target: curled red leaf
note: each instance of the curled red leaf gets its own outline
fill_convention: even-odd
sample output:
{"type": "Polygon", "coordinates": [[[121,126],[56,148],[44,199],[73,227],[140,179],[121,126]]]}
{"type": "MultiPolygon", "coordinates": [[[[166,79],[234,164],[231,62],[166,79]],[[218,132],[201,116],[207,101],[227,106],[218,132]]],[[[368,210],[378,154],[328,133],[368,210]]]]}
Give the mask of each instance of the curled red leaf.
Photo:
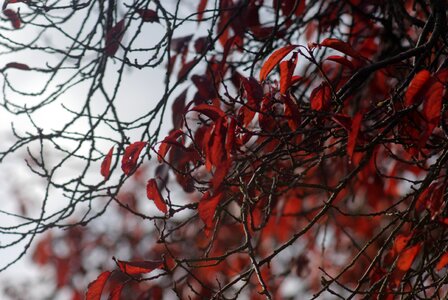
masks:
{"type": "Polygon", "coordinates": [[[158,158],[159,162],[162,162],[172,145],[176,143],[178,138],[183,134],[183,130],[174,130],[162,141],[158,151],[158,158]]]}
{"type": "Polygon", "coordinates": [[[267,76],[280,61],[288,54],[298,46],[295,45],[288,45],[286,46],[281,48],[273,52],[266,61],[263,65],[260,71],[259,79],[261,81],[265,80],[267,76]]]}
{"type": "Polygon", "coordinates": [[[131,275],[139,275],[149,273],[156,269],[160,268],[164,265],[162,261],[126,261],[116,260],[118,266],[122,272],[131,275]]]}
{"type": "Polygon", "coordinates": [[[327,38],[319,44],[320,46],[327,47],[331,48],[352,57],[363,60],[364,59],[362,55],[360,55],[357,51],[353,49],[351,45],[338,39],[332,38],[327,38]]]}
{"type": "Polygon", "coordinates": [[[225,116],[225,114],[220,108],[206,104],[201,104],[197,106],[196,106],[191,109],[191,111],[196,111],[207,116],[208,117],[212,120],[215,121],[220,118],[225,116]]]}
{"type": "Polygon", "coordinates": [[[168,210],[165,202],[157,186],[157,183],[155,179],[152,179],[148,180],[146,188],[147,196],[148,199],[153,200],[157,208],[162,212],[166,214],[168,210]]]}
{"type": "Polygon", "coordinates": [[[123,172],[127,175],[128,175],[134,171],[137,165],[137,162],[140,154],[143,149],[146,145],[148,143],[144,142],[135,142],[126,147],[125,152],[122,159],[122,165],[121,165],[123,172]]]}
{"type": "Polygon", "coordinates": [[[105,179],[105,180],[109,178],[110,173],[110,169],[112,157],[112,156],[114,148],[113,146],[109,151],[107,155],[105,157],[101,165],[101,174],[105,179]]]}

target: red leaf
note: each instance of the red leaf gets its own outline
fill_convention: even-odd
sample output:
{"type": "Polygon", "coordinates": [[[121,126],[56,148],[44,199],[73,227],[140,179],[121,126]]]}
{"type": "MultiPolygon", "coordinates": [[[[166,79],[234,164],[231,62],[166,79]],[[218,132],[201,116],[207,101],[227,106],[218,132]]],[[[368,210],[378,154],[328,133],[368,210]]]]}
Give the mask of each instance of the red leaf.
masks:
{"type": "Polygon", "coordinates": [[[353,117],[351,131],[348,136],[347,149],[347,153],[350,158],[352,158],[356,144],[357,139],[361,125],[362,119],[362,114],[358,113],[353,117]]]}
{"type": "Polygon", "coordinates": [[[126,261],[116,260],[117,263],[121,271],[129,275],[137,275],[149,273],[156,269],[160,268],[164,265],[162,261],[126,261]]]}
{"type": "Polygon", "coordinates": [[[438,81],[435,81],[428,90],[427,95],[424,101],[423,106],[423,114],[428,122],[433,124],[438,125],[442,109],[442,105],[443,89],[444,89],[443,84],[438,81]]]}
{"type": "Polygon", "coordinates": [[[151,9],[138,9],[137,12],[140,16],[144,22],[148,22],[152,23],[155,22],[159,22],[159,18],[156,12],[157,11],[155,11],[151,9]]]}
{"type": "Polygon", "coordinates": [[[351,69],[354,69],[354,66],[352,62],[346,58],[341,56],[335,55],[325,58],[327,59],[325,60],[333,61],[338,63],[351,69]]]}
{"type": "Polygon", "coordinates": [[[185,113],[185,102],[187,94],[188,89],[185,89],[174,101],[172,105],[172,116],[173,128],[181,128],[182,126],[183,117],[185,113]]]}
{"type": "Polygon", "coordinates": [[[120,21],[116,24],[116,25],[108,30],[106,34],[106,38],[105,51],[106,55],[110,56],[114,56],[118,49],[124,34],[124,19],[120,21]]]}
{"type": "Polygon", "coordinates": [[[409,84],[408,88],[405,94],[405,106],[407,107],[413,105],[417,99],[422,93],[425,89],[426,85],[430,78],[430,74],[428,70],[423,70],[418,73],[417,73],[409,84]]]}
{"type": "Polygon", "coordinates": [[[260,71],[260,77],[259,75],[260,81],[261,81],[265,80],[267,76],[278,63],[288,54],[298,46],[294,45],[287,45],[273,52],[263,65],[260,71]]]}
{"type": "Polygon", "coordinates": [[[101,174],[105,179],[106,180],[109,178],[110,172],[111,161],[114,148],[113,146],[109,151],[107,155],[105,157],[101,165],[101,174]]]}
{"type": "Polygon", "coordinates": [[[332,116],[332,118],[333,120],[344,128],[348,132],[350,132],[352,127],[352,121],[350,117],[346,115],[342,114],[336,114],[332,116]]]}
{"type": "Polygon", "coordinates": [[[205,225],[205,233],[208,237],[209,235],[211,230],[213,226],[213,218],[217,207],[220,200],[222,196],[222,193],[218,193],[218,194],[210,198],[210,194],[208,192],[204,194],[204,195],[200,201],[198,206],[198,210],[199,216],[204,223],[205,225]]]}
{"type": "Polygon", "coordinates": [[[400,271],[405,272],[407,272],[411,266],[415,258],[418,254],[420,250],[421,246],[422,245],[416,245],[407,249],[403,252],[400,255],[397,261],[397,267],[400,271]]]}
{"type": "Polygon", "coordinates": [[[157,186],[157,183],[155,179],[152,179],[148,180],[146,188],[147,196],[148,199],[153,200],[157,208],[162,212],[166,214],[168,210],[165,202],[157,186]]]}
{"type": "Polygon", "coordinates": [[[286,91],[290,88],[293,74],[296,67],[298,54],[295,52],[290,60],[286,61],[282,61],[280,64],[280,93],[285,95],[286,91]]]}
{"type": "Polygon", "coordinates": [[[13,62],[11,62],[5,65],[4,70],[10,68],[14,68],[22,70],[30,70],[29,66],[25,64],[21,63],[13,62]]]}
{"type": "Polygon", "coordinates": [[[5,16],[9,19],[12,25],[15,29],[19,29],[21,25],[21,23],[19,15],[14,11],[10,9],[5,9],[3,12],[5,16]]]}
{"type": "Polygon", "coordinates": [[[88,286],[88,289],[86,293],[86,300],[100,300],[103,289],[107,281],[111,274],[111,272],[107,271],[105,271],[98,276],[96,280],[92,281],[88,286]]]}
{"type": "Polygon", "coordinates": [[[158,151],[158,158],[159,162],[162,162],[170,148],[173,143],[177,142],[177,139],[184,133],[180,130],[174,130],[162,141],[158,151]]]}
{"type": "Polygon", "coordinates": [[[144,142],[135,142],[130,145],[126,147],[124,155],[122,159],[122,165],[121,165],[123,172],[127,175],[128,175],[134,171],[136,167],[139,156],[141,152],[146,145],[148,143],[144,142]]]}
{"type": "Polygon", "coordinates": [[[331,95],[331,91],[329,87],[326,83],[323,83],[313,90],[310,96],[310,100],[311,108],[314,110],[320,111],[323,110],[327,110],[330,105],[331,95]]]}
{"type": "Polygon", "coordinates": [[[185,78],[188,74],[193,68],[196,64],[197,62],[198,61],[193,59],[193,60],[187,63],[183,64],[181,68],[178,73],[177,79],[181,81],[187,79],[185,78]]]}
{"type": "Polygon", "coordinates": [[[197,9],[198,16],[197,17],[198,22],[202,21],[203,17],[204,11],[206,7],[208,0],[200,0],[200,2],[197,9]]]}
{"type": "Polygon", "coordinates": [[[347,43],[335,38],[328,38],[318,45],[328,47],[341,52],[349,56],[363,60],[364,58],[347,43]]]}
{"type": "Polygon", "coordinates": [[[120,300],[121,294],[124,287],[124,285],[123,283],[119,283],[115,285],[114,284],[113,288],[110,293],[109,296],[108,300],[120,300]]]}
{"type": "Polygon", "coordinates": [[[436,266],[436,271],[440,271],[443,268],[448,265],[448,252],[447,252],[443,254],[440,258],[436,266]]]}
{"type": "Polygon", "coordinates": [[[241,77],[241,81],[244,89],[246,93],[248,104],[251,108],[257,110],[263,98],[263,89],[262,87],[255,78],[251,77],[247,78],[243,77],[241,77]]]}
{"type": "Polygon", "coordinates": [[[201,104],[192,108],[191,111],[196,111],[207,116],[208,117],[212,120],[215,121],[220,118],[225,116],[225,114],[220,108],[206,104],[201,104]]]}

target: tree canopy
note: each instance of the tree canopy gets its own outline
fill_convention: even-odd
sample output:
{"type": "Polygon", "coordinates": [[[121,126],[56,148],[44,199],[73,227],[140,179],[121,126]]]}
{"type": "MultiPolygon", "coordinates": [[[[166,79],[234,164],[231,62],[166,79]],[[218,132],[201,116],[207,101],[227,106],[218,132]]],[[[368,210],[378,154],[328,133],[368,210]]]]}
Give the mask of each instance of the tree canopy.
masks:
{"type": "MultiPolygon", "coordinates": [[[[1,248],[22,244],[22,250],[1,269],[5,270],[30,251],[34,263],[53,272],[50,298],[99,300],[103,297],[117,299],[442,299],[447,293],[448,238],[447,177],[448,137],[446,88],[448,80],[446,0],[334,0],[62,1],[4,0],[0,35],[3,112],[13,117],[11,135],[0,151],[0,162],[26,165],[26,176],[34,176],[43,190],[32,200],[16,192],[19,211],[3,209],[2,214],[14,224],[0,223],[1,234],[12,239],[1,248]],[[58,120],[51,129],[42,125],[53,118],[58,120]],[[29,208],[31,201],[38,212],[29,208]]],[[[9,296],[20,298],[20,291],[8,289],[9,296]]]]}

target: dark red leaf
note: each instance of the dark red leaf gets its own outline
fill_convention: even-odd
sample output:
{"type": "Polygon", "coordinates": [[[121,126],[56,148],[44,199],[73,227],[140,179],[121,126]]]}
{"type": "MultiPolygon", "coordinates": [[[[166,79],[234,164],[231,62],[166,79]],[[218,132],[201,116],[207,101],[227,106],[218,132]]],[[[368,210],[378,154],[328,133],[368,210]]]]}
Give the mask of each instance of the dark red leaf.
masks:
{"type": "Polygon", "coordinates": [[[332,38],[328,38],[318,45],[325,47],[328,47],[341,52],[349,56],[363,60],[364,58],[358,52],[353,49],[351,45],[338,39],[332,38]]]}
{"type": "Polygon", "coordinates": [[[185,103],[188,89],[185,89],[174,101],[172,105],[172,116],[173,128],[180,128],[182,127],[183,117],[185,113],[185,103]]]}
{"type": "Polygon", "coordinates": [[[137,12],[144,22],[148,22],[152,23],[155,22],[159,22],[159,18],[156,11],[155,11],[151,9],[138,9],[137,12]]]}
{"type": "Polygon", "coordinates": [[[155,179],[152,179],[148,180],[146,188],[147,196],[148,199],[153,200],[157,208],[162,212],[166,214],[168,211],[167,206],[158,188],[157,183],[155,179]]]}
{"type": "Polygon", "coordinates": [[[124,283],[115,283],[113,287],[109,295],[109,296],[108,300],[120,300],[121,294],[124,287],[124,283]]]}
{"type": "Polygon", "coordinates": [[[109,177],[110,173],[110,169],[112,157],[112,156],[114,148],[113,146],[109,151],[107,155],[105,157],[101,165],[101,174],[105,179],[106,181],[109,177]]]}
{"type": "Polygon", "coordinates": [[[326,83],[323,83],[313,90],[310,96],[310,100],[311,108],[314,110],[320,111],[323,110],[327,110],[330,105],[331,95],[331,91],[329,87],[326,83]]]}
{"type": "Polygon", "coordinates": [[[162,268],[163,266],[163,262],[161,261],[126,261],[116,260],[117,263],[119,267],[122,272],[131,275],[139,275],[149,273],[156,269],[162,268]]]}
{"type": "Polygon", "coordinates": [[[193,68],[196,65],[197,61],[198,60],[193,60],[189,62],[182,65],[182,66],[178,73],[177,79],[181,81],[186,79],[186,77],[188,74],[193,68]]]}
{"type": "Polygon", "coordinates": [[[347,115],[339,114],[335,114],[337,115],[333,115],[332,118],[335,122],[342,126],[348,132],[350,132],[352,127],[352,122],[351,118],[347,115]]]}
{"type": "Polygon", "coordinates": [[[11,62],[5,65],[7,66],[3,67],[5,68],[3,69],[14,68],[22,70],[30,70],[29,66],[25,64],[21,63],[13,62],[11,62]]]}
{"type": "Polygon", "coordinates": [[[217,207],[220,200],[221,200],[222,194],[221,192],[217,194],[212,197],[211,198],[209,192],[205,193],[200,202],[199,201],[198,210],[199,216],[204,223],[205,225],[205,232],[208,237],[209,235],[211,230],[213,226],[213,218],[217,207]]]}
{"type": "Polygon", "coordinates": [[[216,120],[225,116],[225,114],[220,108],[206,104],[201,104],[192,108],[191,111],[195,111],[205,115],[211,119],[211,120],[216,121],[216,120]]]}
{"type": "Polygon", "coordinates": [[[241,81],[245,91],[248,102],[249,107],[256,110],[259,108],[260,104],[263,99],[263,89],[262,87],[255,78],[251,77],[247,78],[243,77],[241,77],[241,81]]]}
{"type": "Polygon", "coordinates": [[[138,159],[141,152],[147,144],[146,142],[135,142],[126,147],[125,152],[122,159],[122,163],[121,167],[124,173],[127,175],[131,174],[135,169],[136,168],[138,159]]]}
{"type": "Polygon", "coordinates": [[[421,95],[423,91],[426,87],[426,83],[430,80],[430,74],[428,70],[423,70],[418,73],[417,73],[409,84],[408,88],[405,94],[405,106],[407,107],[413,105],[417,99],[419,95],[421,95]]]}
{"type": "Polygon", "coordinates": [[[346,58],[341,56],[335,55],[325,58],[327,59],[325,60],[333,61],[338,63],[351,69],[353,69],[355,68],[352,62],[346,58]]]}
{"type": "Polygon", "coordinates": [[[200,0],[197,10],[198,15],[197,18],[198,22],[202,21],[205,8],[206,8],[208,0],[200,0]]]}
{"type": "Polygon", "coordinates": [[[298,46],[295,45],[287,45],[273,52],[266,61],[263,65],[260,71],[260,77],[259,75],[260,81],[261,81],[265,80],[267,76],[278,63],[288,54],[298,46]]]}
{"type": "Polygon", "coordinates": [[[86,293],[86,300],[100,300],[103,289],[107,281],[111,274],[111,272],[107,271],[105,271],[99,275],[97,279],[93,281],[88,285],[88,289],[86,293]]]}
{"type": "Polygon", "coordinates": [[[170,148],[173,143],[177,142],[177,140],[183,133],[183,131],[179,130],[174,130],[162,141],[158,151],[158,158],[159,162],[162,162],[170,148]]]}
{"type": "Polygon", "coordinates": [[[363,117],[361,113],[357,113],[353,118],[352,122],[351,131],[349,132],[347,144],[347,153],[350,158],[352,158],[356,144],[357,138],[361,127],[362,117],[363,117]]]}
{"type": "Polygon", "coordinates": [[[19,29],[21,25],[21,21],[19,15],[14,11],[10,9],[5,9],[3,12],[5,16],[9,19],[12,25],[15,29],[19,29]]]}
{"type": "Polygon", "coordinates": [[[406,272],[408,271],[419,252],[421,247],[422,246],[418,244],[418,245],[413,246],[405,250],[400,255],[397,261],[397,268],[401,271],[406,272]]]}
{"type": "Polygon", "coordinates": [[[442,269],[446,266],[448,265],[448,252],[445,252],[440,258],[436,266],[436,271],[440,271],[442,269]]]}
{"type": "Polygon", "coordinates": [[[292,57],[292,58],[286,61],[282,61],[279,66],[280,66],[280,92],[281,94],[285,94],[288,89],[290,88],[294,71],[296,67],[298,54],[295,52],[292,57]]]}
{"type": "Polygon", "coordinates": [[[124,34],[124,27],[125,23],[123,22],[126,20],[122,19],[124,20],[119,21],[116,25],[109,29],[106,34],[105,51],[106,55],[110,56],[114,56],[118,49],[124,34]]]}
{"type": "Polygon", "coordinates": [[[442,109],[442,104],[443,90],[444,88],[442,83],[436,80],[430,87],[424,100],[423,107],[423,114],[428,122],[438,125],[442,109]]]}

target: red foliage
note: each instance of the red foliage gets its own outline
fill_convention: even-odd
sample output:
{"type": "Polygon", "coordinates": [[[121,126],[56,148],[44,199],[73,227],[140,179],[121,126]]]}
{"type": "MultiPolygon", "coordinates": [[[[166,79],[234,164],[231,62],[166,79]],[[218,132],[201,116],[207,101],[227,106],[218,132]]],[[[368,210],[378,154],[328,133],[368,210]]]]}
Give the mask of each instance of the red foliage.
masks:
{"type": "MultiPolygon", "coordinates": [[[[215,2],[200,0],[193,5],[171,10],[162,1],[139,3],[139,7],[124,6],[108,14],[101,37],[92,48],[97,49],[105,42],[104,55],[100,55],[98,72],[105,72],[111,63],[120,65],[121,70],[167,64],[164,95],[151,111],[131,122],[120,122],[113,101],[109,101],[104,116],[91,118],[120,132],[121,139],[115,143],[121,156],[121,168],[126,176],[110,179],[113,148],[105,155],[100,172],[104,179],[97,186],[82,183],[79,191],[73,191],[71,185],[64,186],[64,193],[74,192],[69,213],[80,203],[88,203],[90,211],[101,198],[111,199],[104,208],[115,209],[114,229],[75,231],[76,226],[50,222],[48,227],[69,226],[67,232],[42,239],[35,249],[34,260],[38,265],[51,265],[55,270],[55,285],[76,292],[82,289],[71,276],[78,276],[90,281],[101,270],[111,270],[110,260],[100,257],[94,266],[88,264],[97,248],[107,258],[126,252],[126,261],[116,260],[117,269],[101,273],[87,288],[87,299],[100,299],[103,293],[113,299],[159,299],[166,298],[193,299],[286,299],[313,294],[315,298],[352,298],[379,299],[441,297],[448,289],[442,269],[448,265],[447,240],[448,131],[445,90],[448,85],[446,27],[446,3],[442,1],[413,1],[331,0],[244,1],[226,0],[215,2]],[[141,46],[153,33],[143,21],[168,30],[162,41],[154,47],[141,46]],[[167,136],[159,136],[164,121],[163,114],[170,107],[173,126],[167,136]],[[122,57],[114,59],[124,35],[126,17],[129,37],[122,57]],[[183,23],[206,31],[208,35],[176,31],[183,23]],[[141,133],[140,141],[128,145],[128,132],[141,133]],[[149,211],[144,191],[160,212],[149,211]],[[300,282],[303,290],[288,291],[291,282],[300,282]],[[141,160],[146,168],[136,170],[142,150],[148,150],[141,160]],[[115,16],[125,16],[113,27],[115,16]],[[69,250],[63,255],[56,253],[59,248],[69,250]]],[[[10,62],[3,70],[13,68],[32,71],[25,65],[10,62]]],[[[90,219],[83,216],[77,224],[85,226],[90,219]]]]}

